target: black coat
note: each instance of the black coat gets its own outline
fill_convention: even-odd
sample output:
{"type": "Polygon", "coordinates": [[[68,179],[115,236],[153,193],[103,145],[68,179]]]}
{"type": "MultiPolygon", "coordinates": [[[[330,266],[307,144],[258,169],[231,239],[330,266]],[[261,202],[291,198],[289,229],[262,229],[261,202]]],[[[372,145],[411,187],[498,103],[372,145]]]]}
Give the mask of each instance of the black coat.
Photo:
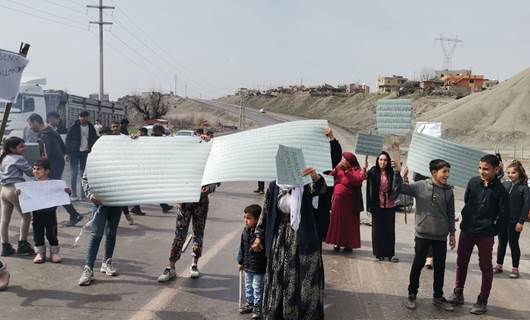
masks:
{"type": "MultiPolygon", "coordinates": [[[[301,221],[297,232],[299,241],[299,252],[306,254],[312,253],[319,250],[321,241],[318,235],[315,220],[314,210],[312,202],[313,197],[323,195],[326,191],[326,185],[325,181],[322,177],[315,183],[305,185],[303,195],[301,209],[301,221]]],[[[272,181],[267,189],[263,211],[260,217],[258,225],[256,229],[257,236],[264,241],[265,252],[267,257],[270,257],[273,240],[280,222],[280,215],[282,214],[277,207],[277,203],[279,188],[276,184],[276,181],[272,181]]]]}
{"type": "MultiPolygon", "coordinates": [[[[381,207],[379,196],[380,182],[381,176],[380,169],[374,165],[367,173],[367,185],[366,196],[367,210],[373,214],[377,209],[381,207]]],[[[386,198],[390,200],[395,200],[399,194],[397,190],[397,186],[394,186],[393,182],[394,176],[394,172],[392,168],[388,167],[386,172],[388,178],[389,188],[386,193],[386,198]]]]}
{"type": "Polygon", "coordinates": [[[243,266],[245,271],[260,274],[265,274],[266,270],[267,263],[267,259],[264,251],[256,252],[250,249],[256,237],[255,230],[245,228],[241,234],[241,238],[239,251],[237,259],[238,263],[243,266]]]}
{"type": "Polygon", "coordinates": [[[510,213],[509,222],[512,224],[520,223],[523,224],[527,218],[528,212],[530,209],[530,189],[526,183],[518,183],[514,185],[512,190],[512,183],[508,181],[502,184],[509,193],[510,203],[510,213]]]}
{"type": "MultiPolygon", "coordinates": [[[[79,150],[81,142],[81,132],[80,123],[78,119],[69,129],[66,138],[66,153],[69,155],[79,153],[79,150]]],[[[89,121],[88,126],[89,126],[88,147],[88,151],[90,152],[92,147],[96,141],[98,137],[97,133],[93,125],[89,121]]]]}
{"type": "Polygon", "coordinates": [[[64,158],[66,150],[65,144],[60,136],[55,130],[50,127],[47,127],[39,133],[39,138],[44,144],[46,155],[50,163],[50,167],[49,179],[53,180],[54,179],[58,180],[62,178],[65,162],[64,158]]]}
{"type": "Polygon", "coordinates": [[[510,203],[508,191],[497,178],[486,187],[481,178],[477,176],[470,179],[466,188],[464,198],[465,204],[462,210],[462,221],[460,225],[461,230],[467,235],[472,236],[496,236],[500,230],[503,230],[510,216],[510,203]]]}

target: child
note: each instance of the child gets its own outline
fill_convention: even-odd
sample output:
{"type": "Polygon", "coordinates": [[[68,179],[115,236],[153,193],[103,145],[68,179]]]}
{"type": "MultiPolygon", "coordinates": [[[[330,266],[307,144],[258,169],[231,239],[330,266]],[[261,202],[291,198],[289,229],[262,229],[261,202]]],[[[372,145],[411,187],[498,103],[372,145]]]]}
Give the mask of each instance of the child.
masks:
{"type": "Polygon", "coordinates": [[[507,168],[507,175],[510,180],[503,183],[504,187],[508,190],[510,198],[510,215],[509,220],[504,230],[500,230],[498,235],[499,241],[497,252],[497,264],[494,269],[494,273],[501,273],[507,245],[509,242],[512,259],[512,271],[509,278],[519,278],[519,272],[518,268],[520,258],[519,237],[526,219],[530,204],[530,190],[527,184],[528,177],[520,161],[514,160],[507,168]]]}
{"type": "MultiPolygon", "coordinates": [[[[429,168],[431,175],[431,179],[423,180],[404,185],[398,170],[395,171],[394,181],[399,192],[415,197],[416,201],[415,254],[410,273],[410,278],[406,308],[411,309],[416,309],[416,300],[421,272],[430,248],[432,248],[434,266],[433,304],[447,311],[454,311],[453,307],[443,296],[443,290],[445,266],[447,250],[447,236],[450,235],[449,245],[453,250],[455,246],[455,220],[454,197],[452,187],[447,182],[450,171],[450,163],[440,159],[430,161],[429,168]]],[[[404,174],[405,182],[408,182],[408,171],[406,168],[404,174]]]]}
{"type": "Polygon", "coordinates": [[[8,230],[13,211],[16,210],[22,217],[22,223],[20,229],[20,236],[16,253],[27,255],[34,254],[34,251],[27,239],[29,231],[31,217],[30,214],[23,214],[20,207],[14,184],[25,181],[23,177],[24,173],[29,176],[33,176],[31,167],[23,155],[26,149],[25,141],[18,137],[11,137],[5,140],[0,158],[0,180],[2,187],[0,192],[1,206],[1,237],[2,247],[1,256],[10,256],[16,252],[9,242],[8,230]]]}
{"type": "MultiPolygon", "coordinates": [[[[45,235],[50,245],[50,261],[54,263],[60,263],[62,260],[59,254],[59,245],[57,237],[57,217],[56,212],[57,206],[34,211],[33,212],[32,224],[35,246],[37,252],[33,262],[37,264],[44,263],[46,255],[45,235]]],[[[37,181],[43,181],[48,180],[48,176],[51,168],[49,160],[45,159],[41,159],[36,161],[33,167],[33,175],[37,181]]],[[[70,188],[65,188],[65,193],[70,193],[70,188]]],[[[20,190],[17,190],[17,194],[20,194],[20,190]]]]}
{"type": "Polygon", "coordinates": [[[509,194],[498,179],[497,175],[500,162],[497,156],[490,154],[481,157],[479,164],[479,176],[471,178],[466,188],[464,199],[465,204],[462,210],[462,221],[460,225],[461,230],[458,243],[457,256],[456,283],[450,302],[455,305],[464,305],[464,297],[463,293],[469,262],[474,246],[478,246],[479,264],[482,274],[481,292],[470,312],[474,314],[483,314],[487,312],[487,302],[491,290],[493,278],[492,253],[495,235],[503,229],[510,214],[510,207],[509,194]]]}
{"type": "Polygon", "coordinates": [[[266,269],[266,259],[264,250],[257,252],[250,248],[256,238],[255,229],[262,210],[259,205],[254,204],[244,208],[244,217],[245,227],[242,233],[239,251],[237,259],[239,266],[239,270],[245,272],[245,294],[247,303],[239,309],[240,314],[252,313],[252,319],[261,319],[261,309],[262,295],[264,282],[263,282],[266,269]]]}

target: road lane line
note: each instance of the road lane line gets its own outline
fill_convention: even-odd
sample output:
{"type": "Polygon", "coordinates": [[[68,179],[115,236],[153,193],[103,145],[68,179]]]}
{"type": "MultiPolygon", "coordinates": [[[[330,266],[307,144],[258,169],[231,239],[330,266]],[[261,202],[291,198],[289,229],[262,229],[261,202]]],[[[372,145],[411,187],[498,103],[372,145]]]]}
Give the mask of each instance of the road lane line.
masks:
{"type": "MultiPolygon", "coordinates": [[[[133,315],[129,320],[138,320],[153,319],[156,317],[155,313],[162,310],[166,306],[173,302],[174,300],[181,291],[178,287],[168,287],[163,289],[157,296],[152,299],[133,315]]],[[[203,266],[209,263],[211,259],[217,255],[221,249],[234,240],[241,230],[237,230],[228,234],[227,234],[213,245],[209,249],[201,258],[200,261],[203,266]]]]}

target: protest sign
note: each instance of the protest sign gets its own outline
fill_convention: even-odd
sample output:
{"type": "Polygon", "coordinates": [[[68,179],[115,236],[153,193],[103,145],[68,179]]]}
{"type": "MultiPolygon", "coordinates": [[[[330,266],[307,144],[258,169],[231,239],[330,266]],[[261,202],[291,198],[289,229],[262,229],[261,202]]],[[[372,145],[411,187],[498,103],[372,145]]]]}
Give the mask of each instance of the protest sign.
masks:
{"type": "MultiPolygon", "coordinates": [[[[201,186],[213,183],[235,181],[272,181],[277,179],[276,164],[276,156],[280,144],[301,149],[307,166],[315,168],[320,173],[332,169],[329,142],[323,133],[328,124],[326,120],[305,120],[284,123],[246,131],[215,138],[212,142],[206,143],[195,137],[141,137],[134,140],[124,136],[103,136],[97,141],[89,155],[86,170],[91,189],[106,205],[121,206],[129,205],[188,202],[198,202],[200,195],[201,186]]],[[[325,180],[330,186],[334,181],[329,178],[325,180]]]]}
{"type": "Polygon", "coordinates": [[[379,136],[380,135],[392,135],[405,136],[410,130],[412,117],[411,100],[409,99],[381,99],[377,101],[376,118],[376,123],[379,136]]]}
{"type": "Polygon", "coordinates": [[[20,190],[19,201],[23,213],[26,213],[42,209],[70,204],[70,196],[63,190],[67,187],[63,180],[45,180],[43,181],[33,181],[20,183],[16,183],[15,188],[20,190]]]}
{"type": "Polygon", "coordinates": [[[304,185],[304,177],[300,176],[305,167],[305,162],[302,150],[298,148],[293,148],[287,147],[283,145],[279,145],[278,151],[276,157],[276,162],[277,180],[278,184],[294,186],[300,186],[304,185]]]}
{"type": "Polygon", "coordinates": [[[451,171],[449,183],[455,186],[465,188],[470,178],[478,175],[478,165],[480,158],[486,154],[482,151],[473,149],[448,141],[438,138],[418,133],[413,133],[412,140],[409,149],[407,160],[407,165],[410,170],[425,176],[430,176],[429,166],[429,162],[434,159],[442,159],[448,161],[451,166],[451,171]]]}
{"type": "Polygon", "coordinates": [[[355,150],[356,155],[378,156],[383,149],[384,145],[384,138],[383,136],[367,134],[361,133],[357,133],[357,140],[355,150]]]}
{"type": "Polygon", "coordinates": [[[442,136],[442,123],[440,122],[416,122],[415,132],[422,133],[422,134],[434,137],[441,138],[442,136]]]}
{"type": "Polygon", "coordinates": [[[29,61],[21,54],[0,49],[0,102],[15,103],[19,90],[22,74],[29,61]]]}

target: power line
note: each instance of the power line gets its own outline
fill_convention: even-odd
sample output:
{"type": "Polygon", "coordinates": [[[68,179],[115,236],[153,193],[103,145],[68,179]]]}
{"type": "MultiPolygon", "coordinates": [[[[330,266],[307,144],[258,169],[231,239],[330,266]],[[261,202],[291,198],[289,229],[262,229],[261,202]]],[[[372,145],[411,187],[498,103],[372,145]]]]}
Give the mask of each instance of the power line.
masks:
{"type": "Polygon", "coordinates": [[[23,4],[13,0],[5,0],[21,7],[22,7],[39,12],[44,13],[51,16],[58,18],[63,19],[67,21],[72,22],[76,24],[80,23],[76,20],[71,19],[66,17],[61,16],[45,10],[37,8],[35,8],[31,6],[23,4]]]}
{"type": "Polygon", "coordinates": [[[56,6],[61,7],[68,10],[79,14],[82,15],[86,16],[87,14],[87,12],[85,10],[84,12],[80,10],[73,9],[72,7],[66,6],[64,5],[51,0],[43,0],[45,1],[56,6]]]}
{"type": "Polygon", "coordinates": [[[74,25],[44,17],[22,10],[15,8],[10,7],[0,4],[0,7],[13,11],[28,15],[39,19],[58,24],[72,28],[74,28],[80,30],[87,31],[87,29],[74,25]]]}

